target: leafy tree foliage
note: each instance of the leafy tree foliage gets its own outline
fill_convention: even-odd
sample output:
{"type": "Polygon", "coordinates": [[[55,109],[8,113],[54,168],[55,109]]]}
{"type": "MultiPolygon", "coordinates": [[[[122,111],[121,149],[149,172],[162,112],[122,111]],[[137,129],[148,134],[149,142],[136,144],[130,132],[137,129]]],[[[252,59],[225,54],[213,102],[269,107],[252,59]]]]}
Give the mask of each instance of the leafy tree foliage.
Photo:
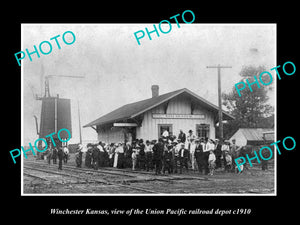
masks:
{"type": "MultiPolygon", "coordinates": [[[[231,136],[240,128],[266,128],[272,126],[272,117],[274,120],[274,109],[271,105],[267,104],[268,98],[267,94],[268,90],[272,89],[274,85],[265,86],[260,83],[260,88],[255,84],[251,85],[252,93],[249,88],[246,84],[246,88],[241,91],[241,97],[239,96],[235,87],[232,88],[231,92],[227,94],[223,93],[222,96],[223,100],[223,104],[226,108],[236,119],[224,124],[224,130],[225,138],[229,138],[231,136]]],[[[255,81],[254,77],[255,75],[259,81],[259,76],[263,71],[267,71],[264,66],[260,66],[256,67],[252,66],[244,66],[239,74],[243,78],[239,81],[246,83],[246,78],[251,83],[255,81]]],[[[262,78],[264,83],[268,83],[270,81],[270,77],[265,74],[262,78]]]]}

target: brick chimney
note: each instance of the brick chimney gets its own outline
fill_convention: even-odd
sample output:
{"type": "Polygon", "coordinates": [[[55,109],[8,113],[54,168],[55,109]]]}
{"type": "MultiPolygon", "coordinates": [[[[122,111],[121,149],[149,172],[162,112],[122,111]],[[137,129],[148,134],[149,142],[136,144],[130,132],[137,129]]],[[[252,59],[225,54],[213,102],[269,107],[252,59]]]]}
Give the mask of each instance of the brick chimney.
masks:
{"type": "Polygon", "coordinates": [[[159,86],[157,85],[153,85],[151,86],[152,94],[152,98],[159,96],[159,86]]]}

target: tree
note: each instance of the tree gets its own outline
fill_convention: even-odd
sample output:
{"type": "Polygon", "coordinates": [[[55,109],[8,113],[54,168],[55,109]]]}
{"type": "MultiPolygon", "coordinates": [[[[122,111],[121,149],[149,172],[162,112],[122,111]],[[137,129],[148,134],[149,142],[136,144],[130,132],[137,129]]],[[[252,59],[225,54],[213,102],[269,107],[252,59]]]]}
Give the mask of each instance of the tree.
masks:
{"type": "MultiPolygon", "coordinates": [[[[226,108],[236,119],[224,124],[224,132],[227,138],[234,134],[239,128],[261,128],[265,127],[270,126],[270,122],[267,118],[271,116],[272,117],[274,113],[274,108],[270,105],[266,103],[269,99],[267,95],[268,90],[273,89],[272,85],[266,86],[260,85],[260,88],[255,84],[250,87],[254,90],[251,92],[247,85],[241,92],[241,98],[238,94],[235,85],[232,89],[231,92],[227,94],[223,93],[222,96],[223,100],[223,104],[226,108]]],[[[239,74],[242,78],[240,82],[246,82],[246,78],[250,83],[255,81],[254,76],[258,79],[260,74],[267,69],[263,66],[244,66],[239,74]]],[[[263,76],[262,78],[265,83],[268,83],[270,78],[267,76],[263,76]]]]}

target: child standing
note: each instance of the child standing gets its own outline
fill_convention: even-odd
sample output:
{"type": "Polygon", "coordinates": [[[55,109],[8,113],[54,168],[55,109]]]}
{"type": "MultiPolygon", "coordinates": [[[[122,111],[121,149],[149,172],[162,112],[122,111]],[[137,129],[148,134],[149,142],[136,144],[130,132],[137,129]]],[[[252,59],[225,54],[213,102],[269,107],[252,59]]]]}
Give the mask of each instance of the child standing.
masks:
{"type": "Polygon", "coordinates": [[[244,169],[244,165],[241,165],[242,161],[241,159],[238,159],[239,166],[239,170],[237,165],[236,167],[235,165],[235,171],[237,174],[241,174],[242,173],[244,169]]]}
{"type": "Polygon", "coordinates": [[[209,175],[213,175],[215,167],[216,156],[215,155],[213,152],[213,150],[211,150],[208,158],[209,170],[209,175]]]}
{"type": "Polygon", "coordinates": [[[137,154],[138,150],[134,147],[132,151],[132,170],[135,170],[137,162],[137,158],[138,152],[137,154]]]}
{"type": "Polygon", "coordinates": [[[226,152],[225,150],[225,171],[229,172],[230,170],[231,172],[232,166],[232,158],[227,150],[226,152]]]}

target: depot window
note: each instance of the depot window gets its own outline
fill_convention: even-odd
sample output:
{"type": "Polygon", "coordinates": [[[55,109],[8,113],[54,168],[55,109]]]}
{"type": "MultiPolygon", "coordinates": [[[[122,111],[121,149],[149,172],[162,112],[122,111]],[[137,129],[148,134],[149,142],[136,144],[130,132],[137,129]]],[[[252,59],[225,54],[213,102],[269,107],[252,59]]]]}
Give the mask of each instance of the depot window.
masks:
{"type": "Polygon", "coordinates": [[[196,133],[199,138],[208,138],[209,136],[210,129],[210,125],[208,124],[196,124],[196,133]]]}

